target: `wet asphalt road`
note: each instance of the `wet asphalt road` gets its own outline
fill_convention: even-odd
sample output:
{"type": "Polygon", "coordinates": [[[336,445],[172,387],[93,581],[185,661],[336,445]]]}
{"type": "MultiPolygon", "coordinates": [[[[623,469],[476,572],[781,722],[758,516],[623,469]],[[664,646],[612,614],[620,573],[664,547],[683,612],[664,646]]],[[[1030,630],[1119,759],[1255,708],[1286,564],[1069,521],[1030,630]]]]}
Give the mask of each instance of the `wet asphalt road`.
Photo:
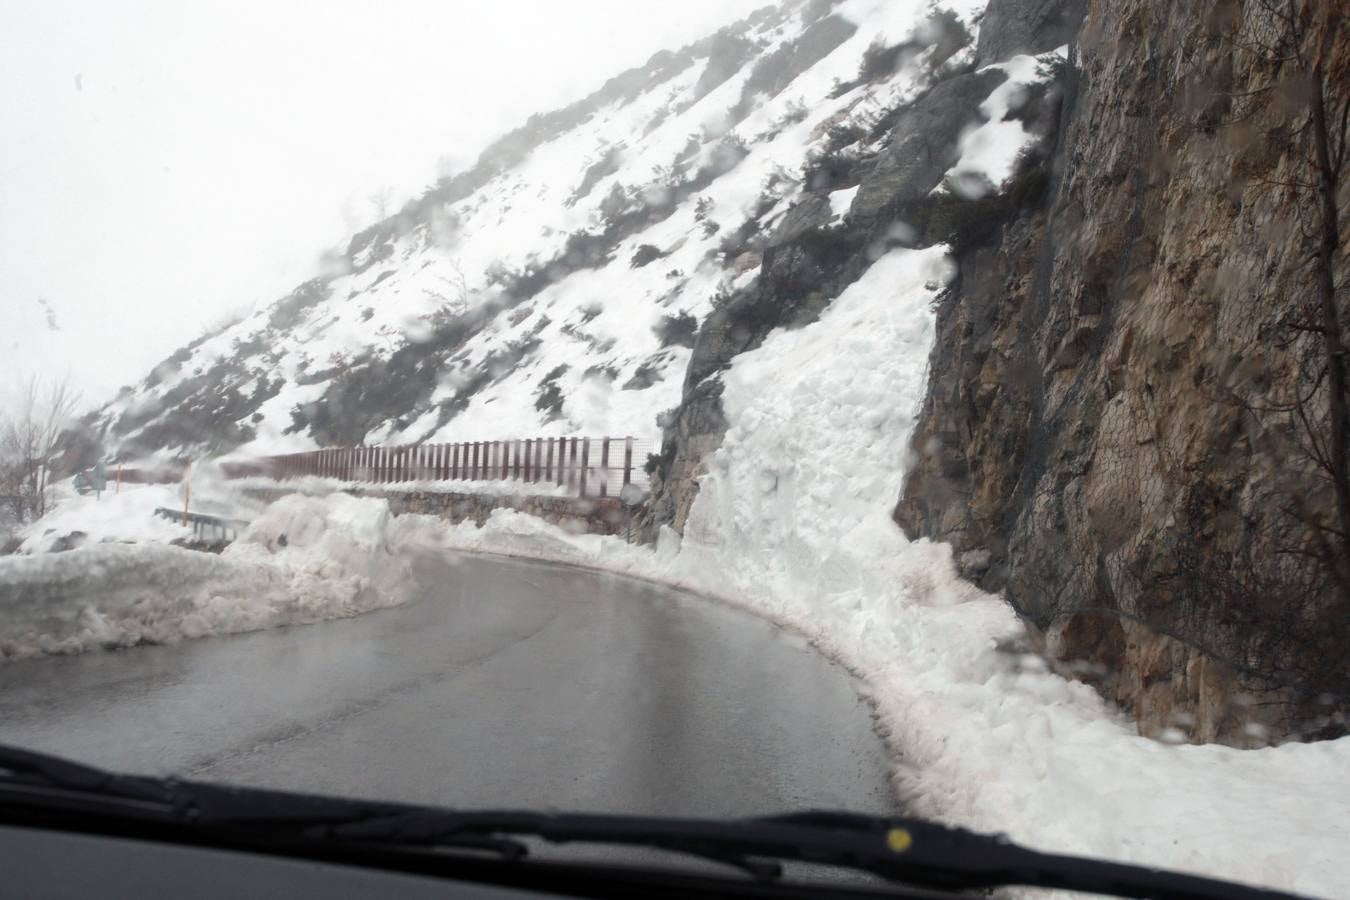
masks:
{"type": "Polygon", "coordinates": [[[634,580],[532,562],[450,554],[418,560],[418,595],[400,607],[352,619],[153,647],[0,664],[0,740],[121,769],[418,802],[691,815],[738,815],[823,807],[893,813],[883,750],[849,676],[796,638],[744,613],[634,580]]]}

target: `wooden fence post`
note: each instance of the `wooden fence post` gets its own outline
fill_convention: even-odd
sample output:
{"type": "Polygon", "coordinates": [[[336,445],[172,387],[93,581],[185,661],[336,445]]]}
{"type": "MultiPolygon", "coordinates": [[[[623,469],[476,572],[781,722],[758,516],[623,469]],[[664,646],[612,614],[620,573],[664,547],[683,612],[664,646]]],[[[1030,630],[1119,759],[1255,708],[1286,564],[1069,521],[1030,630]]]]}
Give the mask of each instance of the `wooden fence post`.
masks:
{"type": "Polygon", "coordinates": [[[571,438],[570,461],[568,483],[570,487],[575,487],[578,482],[578,463],[580,439],[576,437],[571,438]]]}
{"type": "Polygon", "coordinates": [[[602,478],[600,486],[600,496],[604,497],[608,495],[608,484],[610,475],[609,462],[610,437],[602,438],[601,459],[601,466],[602,478]]]}
{"type": "Polygon", "coordinates": [[[627,486],[631,483],[633,454],[633,437],[625,437],[625,443],[624,466],[623,485],[627,486]]]}
{"type": "Polygon", "coordinates": [[[590,438],[582,438],[582,449],[581,464],[579,476],[579,496],[586,497],[588,475],[590,442],[590,438]]]}

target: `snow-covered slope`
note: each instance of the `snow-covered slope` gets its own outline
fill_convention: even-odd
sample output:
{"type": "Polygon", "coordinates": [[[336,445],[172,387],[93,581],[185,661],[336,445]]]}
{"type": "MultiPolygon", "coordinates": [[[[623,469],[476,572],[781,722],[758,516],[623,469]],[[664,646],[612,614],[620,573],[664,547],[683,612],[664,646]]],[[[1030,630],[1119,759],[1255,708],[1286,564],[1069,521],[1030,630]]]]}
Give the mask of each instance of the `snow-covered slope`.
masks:
{"type": "MultiPolygon", "coordinates": [[[[289,296],[179,351],[97,414],[96,428],[127,457],[157,452],[277,452],[339,444],[502,438],[579,433],[659,436],[658,416],[678,403],[696,329],[717,302],[756,278],[763,241],[809,195],[826,196],[842,223],[857,189],[831,192],[832,161],[862,154],[883,137],[876,124],[943,74],[971,63],[982,0],[799,0],[762,11],[684,50],[659,54],[568,109],[536,117],[486,150],[473,170],[441,181],[397,215],[362,232],[289,296]]],[[[1016,154],[1015,123],[992,150],[976,131],[957,174],[966,183],[979,164],[995,172],[1016,154]]],[[[1006,113],[1002,96],[988,102],[1006,113]]]]}

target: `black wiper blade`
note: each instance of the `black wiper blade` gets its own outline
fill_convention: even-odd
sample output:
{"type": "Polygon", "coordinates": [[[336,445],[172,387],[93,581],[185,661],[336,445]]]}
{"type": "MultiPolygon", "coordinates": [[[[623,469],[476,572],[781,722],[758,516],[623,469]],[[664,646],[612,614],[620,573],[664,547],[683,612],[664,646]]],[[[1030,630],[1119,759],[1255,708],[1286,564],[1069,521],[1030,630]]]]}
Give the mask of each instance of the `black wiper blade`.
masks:
{"type": "Polygon", "coordinates": [[[683,826],[700,820],[668,819],[580,814],[547,814],[528,811],[465,811],[419,810],[386,816],[376,816],[332,827],[331,835],[343,839],[432,846],[438,846],[445,838],[467,834],[507,834],[540,838],[553,844],[586,843],[614,846],[621,845],[669,851],[700,858],[739,869],[760,880],[772,880],[782,876],[782,865],[773,860],[761,859],[735,852],[719,840],[696,829],[692,831],[671,827],[673,822],[683,826]]]}
{"type": "Polygon", "coordinates": [[[474,833],[538,837],[555,844],[585,843],[653,848],[696,855],[737,865],[763,877],[775,877],[780,868],[756,870],[756,864],[768,860],[835,866],[868,873],[901,884],[953,891],[1014,885],[1051,888],[1123,897],[1165,897],[1189,900],[1292,900],[1292,894],[1151,868],[1036,852],[1003,839],[915,819],[875,817],[822,811],[735,820],[717,820],[604,815],[485,812],[422,811],[411,815],[372,819],[335,828],[336,837],[433,845],[444,836],[474,833]]]}
{"type": "Polygon", "coordinates": [[[23,784],[43,784],[72,791],[112,798],[150,802],[169,802],[172,793],[166,790],[166,783],[158,779],[123,775],[75,762],[56,756],[0,744],[0,771],[11,773],[6,780],[23,784]]]}
{"type": "Polygon", "coordinates": [[[0,745],[0,813],[13,806],[79,809],[79,801],[100,800],[102,813],[123,812],[212,834],[245,830],[251,835],[322,844],[434,850],[482,850],[513,860],[529,852],[521,838],[536,838],[552,844],[589,844],[665,850],[735,866],[764,881],[780,877],[784,861],[824,865],[865,872],[899,884],[950,891],[1013,885],[1051,888],[1122,897],[1168,897],[1183,900],[1298,900],[1290,894],[1157,869],[1037,852],[1006,840],[920,820],[821,811],[728,820],[510,811],[463,811],[114,774],[55,757],[0,745]]]}
{"type": "MultiPolygon", "coordinates": [[[[48,754],[0,745],[0,811],[8,805],[35,809],[107,814],[203,829],[245,827],[255,832],[322,839],[337,824],[375,819],[402,811],[402,807],[329,797],[118,774],[48,754]]],[[[510,860],[525,856],[529,849],[517,840],[466,833],[443,842],[441,846],[491,852],[510,860]]]]}

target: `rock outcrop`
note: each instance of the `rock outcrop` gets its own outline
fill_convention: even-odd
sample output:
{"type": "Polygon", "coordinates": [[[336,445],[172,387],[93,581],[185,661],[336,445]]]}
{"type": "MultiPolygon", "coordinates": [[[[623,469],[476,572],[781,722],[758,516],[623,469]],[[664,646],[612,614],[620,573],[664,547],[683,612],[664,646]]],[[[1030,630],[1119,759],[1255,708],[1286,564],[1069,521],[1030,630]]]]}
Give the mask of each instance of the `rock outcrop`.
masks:
{"type": "MultiPolygon", "coordinates": [[[[1307,90],[1285,57],[1293,39],[1306,61],[1321,52],[1328,106],[1341,111],[1350,88],[1350,37],[1324,0],[1301,2],[1293,32],[1261,3],[1169,4],[1148,0],[991,0],[969,63],[937,72],[925,92],[883,117],[863,157],[825,158],[809,195],[754,248],[764,262],[758,279],[724,300],[699,331],[680,406],[670,414],[645,535],[665,523],[681,529],[696,494],[704,460],[723,440],[720,371],[777,327],[810,322],[886,245],[950,244],[958,274],[940,304],[928,392],[912,447],[896,449],[913,460],[894,518],[908,534],[952,543],[963,574],[1014,605],[1052,659],[1134,713],[1144,734],[1251,745],[1286,736],[1341,733],[1350,696],[1350,613],[1317,524],[1334,525],[1330,488],[1308,447],[1328,430],[1321,339],[1305,312],[1314,306],[1316,196],[1302,184],[1311,180],[1307,90]],[[955,161],[957,138],[1002,76],[991,63],[1068,44],[1069,60],[1018,112],[1037,140],[999,193],[967,199],[932,192],[955,161]],[[848,186],[858,189],[846,222],[831,225],[824,195],[848,186]]],[[[1350,274],[1343,249],[1330,273],[1339,286],[1350,274]]],[[[1343,221],[1350,192],[1342,183],[1338,201],[1343,221]]]]}
{"type": "MultiPolygon", "coordinates": [[[[960,277],[941,305],[928,396],[913,447],[917,457],[895,516],[908,533],[953,543],[965,575],[1004,595],[1045,636],[1046,650],[1136,714],[1142,731],[1249,744],[1288,734],[1329,734],[1344,730],[1350,615],[1310,521],[1332,522],[1329,485],[1305,447],[1328,434],[1321,337],[1299,316],[1315,302],[1309,226],[1319,215],[1313,191],[1296,186],[1311,179],[1307,96],[1277,43],[1287,36],[1307,58],[1324,49],[1328,106],[1343,110],[1350,87],[1350,34],[1327,4],[1302,4],[1294,33],[1257,3],[1175,4],[1130,0],[1089,5],[1045,203],[1004,220],[994,241],[959,254],[960,277]],[[1304,396],[1308,427],[1290,406],[1304,396]],[[1327,14],[1339,33],[1323,37],[1327,14]]],[[[1343,286],[1350,271],[1342,251],[1333,276],[1343,286]]],[[[1341,186],[1341,220],[1350,193],[1341,186]]]]}

